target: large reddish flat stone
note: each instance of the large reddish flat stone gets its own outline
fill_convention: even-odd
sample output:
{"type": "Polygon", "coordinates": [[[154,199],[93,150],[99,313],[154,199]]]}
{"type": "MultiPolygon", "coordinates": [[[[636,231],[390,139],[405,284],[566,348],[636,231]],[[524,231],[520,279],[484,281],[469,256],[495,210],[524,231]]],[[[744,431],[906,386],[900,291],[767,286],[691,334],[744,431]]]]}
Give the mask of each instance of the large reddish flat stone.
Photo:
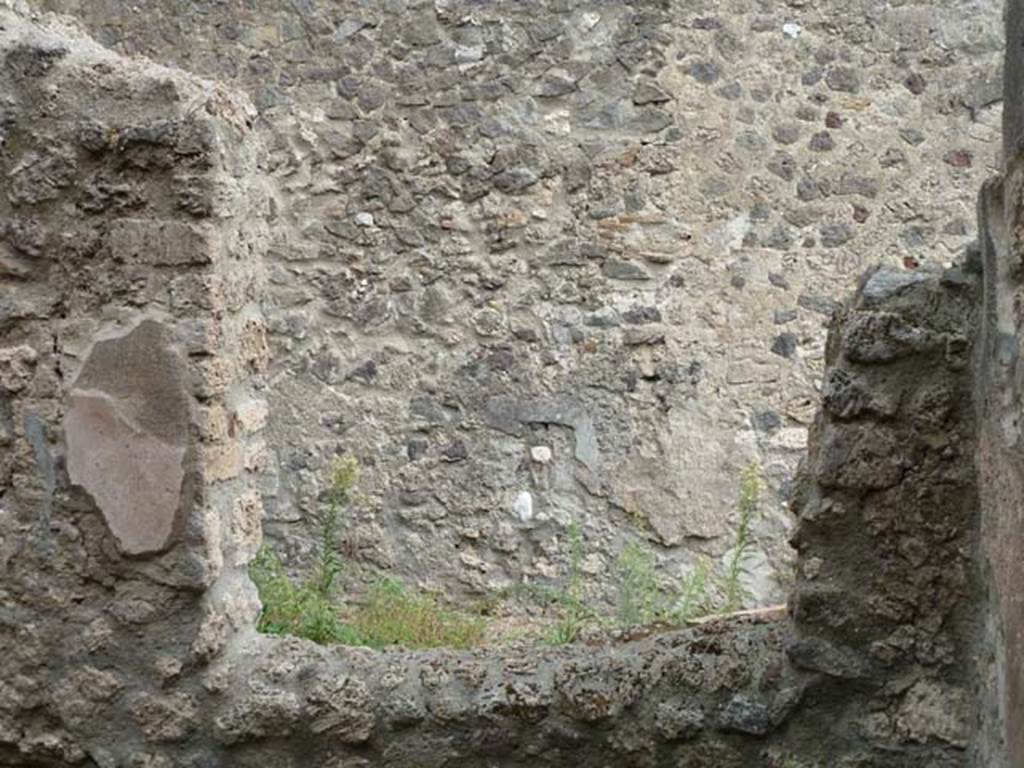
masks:
{"type": "Polygon", "coordinates": [[[84,488],[93,498],[122,551],[130,556],[160,552],[173,544],[185,473],[184,461],[188,443],[190,407],[184,360],[174,347],[168,330],[155,321],[145,321],[125,336],[96,342],[69,396],[70,406],[64,419],[68,469],[72,482],[84,488]]]}

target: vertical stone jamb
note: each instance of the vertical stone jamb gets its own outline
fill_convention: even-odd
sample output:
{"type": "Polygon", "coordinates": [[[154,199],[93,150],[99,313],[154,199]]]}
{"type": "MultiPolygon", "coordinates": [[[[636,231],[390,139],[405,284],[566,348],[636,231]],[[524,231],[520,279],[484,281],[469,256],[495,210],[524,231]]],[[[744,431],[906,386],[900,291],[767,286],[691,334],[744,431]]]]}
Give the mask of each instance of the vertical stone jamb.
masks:
{"type": "MultiPolygon", "coordinates": [[[[956,267],[943,273],[877,271],[867,277],[852,304],[839,314],[829,336],[823,406],[812,432],[809,455],[800,472],[794,506],[800,522],[793,541],[799,552],[798,580],[790,603],[796,631],[788,653],[794,666],[821,676],[805,702],[803,728],[823,730],[872,765],[912,766],[963,765],[972,735],[972,656],[980,591],[975,571],[978,514],[970,357],[978,292],[975,278],[956,267]]],[[[814,755],[813,741],[808,740],[808,759],[814,755]]]]}
{"type": "Polygon", "coordinates": [[[260,147],[252,129],[254,111],[244,98],[175,71],[110,54],[53,18],[38,21],[0,10],[0,333],[0,649],[0,764],[162,765],[168,755],[189,753],[205,694],[195,673],[221,652],[235,631],[251,627],[259,604],[244,569],[260,544],[262,504],[259,487],[269,459],[262,435],[268,410],[260,394],[268,355],[260,304],[267,198],[259,179],[260,147]]]}

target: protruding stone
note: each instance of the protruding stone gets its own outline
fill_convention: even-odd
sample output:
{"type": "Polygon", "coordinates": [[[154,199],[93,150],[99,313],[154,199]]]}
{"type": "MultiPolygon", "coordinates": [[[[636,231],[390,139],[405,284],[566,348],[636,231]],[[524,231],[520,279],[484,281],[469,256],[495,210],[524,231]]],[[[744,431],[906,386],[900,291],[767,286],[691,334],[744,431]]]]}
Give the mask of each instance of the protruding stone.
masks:
{"type": "Polygon", "coordinates": [[[243,467],[243,456],[241,448],[237,442],[232,441],[224,443],[212,445],[204,449],[202,453],[203,460],[202,465],[204,480],[209,483],[225,481],[236,477],[241,474],[243,467]]]}
{"type": "Polygon", "coordinates": [[[862,290],[862,295],[866,301],[877,302],[895,295],[909,287],[926,281],[928,277],[925,273],[917,272],[899,272],[891,270],[877,270],[868,280],[862,290]]]}
{"type": "Polygon", "coordinates": [[[108,238],[108,246],[112,258],[120,262],[180,267],[210,264],[218,246],[213,228],[207,225],[170,221],[130,219],[120,219],[111,223],[108,238]]]}
{"type": "Polygon", "coordinates": [[[899,315],[889,312],[876,312],[860,311],[851,317],[844,330],[843,345],[849,359],[855,362],[880,364],[921,353],[935,348],[942,340],[933,333],[910,323],[899,315]]]}
{"type": "Polygon", "coordinates": [[[30,381],[34,371],[38,355],[34,349],[26,345],[21,345],[15,347],[0,349],[0,390],[15,393],[21,391],[30,381]]]}

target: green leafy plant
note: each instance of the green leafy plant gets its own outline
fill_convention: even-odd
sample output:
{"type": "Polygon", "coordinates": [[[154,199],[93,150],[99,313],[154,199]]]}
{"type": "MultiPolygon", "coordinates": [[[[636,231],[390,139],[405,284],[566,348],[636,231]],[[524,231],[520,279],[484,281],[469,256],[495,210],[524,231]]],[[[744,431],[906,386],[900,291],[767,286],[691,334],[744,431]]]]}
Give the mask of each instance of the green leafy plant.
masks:
{"type": "Polygon", "coordinates": [[[486,625],[482,617],[469,616],[444,608],[436,596],[411,593],[399,580],[385,579],[372,586],[363,604],[347,608],[335,599],[334,593],[338,578],[345,568],[339,549],[339,540],[344,528],[344,511],[351,502],[359,477],[359,464],[353,456],[343,456],[334,460],[329,468],[328,485],[314,514],[317,525],[317,557],[308,577],[299,583],[289,577],[276,553],[268,546],[262,547],[250,567],[250,575],[258,589],[262,604],[258,630],[273,635],[293,635],[324,644],[336,643],[377,647],[399,644],[412,648],[444,647],[467,648],[481,643],[486,625]]]}
{"type": "Polygon", "coordinates": [[[711,565],[707,560],[701,559],[694,567],[680,582],[677,597],[670,609],[667,618],[673,623],[681,624],[689,620],[703,615],[707,615],[715,611],[715,604],[711,589],[711,565]]]}
{"type": "Polygon", "coordinates": [[[654,554],[647,548],[635,541],[630,541],[620,555],[617,565],[618,589],[617,619],[620,626],[628,627],[651,623],[664,611],[659,607],[660,596],[656,580],[654,554]]]}
{"type": "Polygon", "coordinates": [[[559,605],[561,614],[559,621],[550,629],[545,638],[547,642],[553,645],[562,645],[575,641],[583,629],[594,619],[596,614],[586,603],[584,597],[582,565],[584,553],[582,530],[578,522],[574,520],[570,523],[568,531],[570,547],[570,561],[568,585],[564,590],[555,591],[552,596],[559,605]]]}
{"type": "Polygon", "coordinates": [[[743,564],[753,545],[752,524],[759,508],[763,485],[760,466],[751,463],[741,474],[738,504],[739,519],[736,530],[736,541],[728,559],[721,584],[723,599],[721,611],[726,613],[739,610],[750,596],[742,583],[743,564]]]}
{"type": "Polygon", "coordinates": [[[330,466],[328,487],[323,496],[323,503],[319,504],[314,515],[318,526],[318,557],[312,578],[315,588],[324,596],[329,595],[336,579],[343,569],[343,562],[339,550],[339,539],[343,526],[342,514],[359,479],[359,464],[357,459],[349,454],[335,459],[330,466]]]}
{"type": "Polygon", "coordinates": [[[294,582],[287,574],[278,556],[269,546],[263,546],[250,566],[250,575],[257,587],[263,607],[258,623],[259,632],[279,635],[290,634],[321,643],[345,643],[357,640],[354,632],[341,621],[339,608],[332,599],[332,591],[337,577],[344,565],[338,550],[338,540],[342,527],[342,513],[359,478],[359,464],[354,457],[346,455],[335,459],[329,467],[328,488],[314,515],[318,529],[318,543],[317,558],[310,577],[301,583],[294,582]]]}
{"type": "Polygon", "coordinates": [[[718,568],[708,559],[701,558],[689,572],[674,584],[658,585],[654,554],[641,543],[631,540],[624,548],[616,564],[617,602],[614,616],[609,616],[585,602],[582,571],[583,543],[580,525],[574,521],[569,528],[570,554],[568,575],[564,586],[519,585],[507,591],[504,596],[526,597],[545,607],[558,606],[559,620],[549,629],[544,638],[549,643],[559,645],[576,641],[582,630],[589,626],[617,625],[621,627],[647,625],[657,622],[679,625],[697,618],[735,612],[751,597],[742,580],[744,565],[754,546],[753,529],[763,493],[763,482],[760,467],[753,463],[742,471],[738,485],[737,517],[735,523],[735,542],[723,566],[718,568]]]}
{"type": "Polygon", "coordinates": [[[257,627],[260,632],[273,635],[293,635],[319,643],[348,643],[356,640],[354,634],[341,620],[337,606],[312,582],[297,584],[288,576],[278,557],[268,546],[263,546],[250,566],[250,574],[259,592],[262,608],[257,627]]]}

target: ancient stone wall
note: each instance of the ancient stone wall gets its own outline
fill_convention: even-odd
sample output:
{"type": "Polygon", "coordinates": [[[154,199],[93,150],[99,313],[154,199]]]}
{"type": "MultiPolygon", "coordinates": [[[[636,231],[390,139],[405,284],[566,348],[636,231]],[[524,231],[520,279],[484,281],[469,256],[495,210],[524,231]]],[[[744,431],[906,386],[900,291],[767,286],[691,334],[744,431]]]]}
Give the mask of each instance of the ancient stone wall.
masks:
{"type": "MultiPolygon", "coordinates": [[[[265,160],[248,101],[220,86],[147,63],[115,57],[52,18],[42,23],[0,10],[0,178],[5,179],[0,287],[0,765],[165,768],[212,766],[685,766],[690,768],[850,766],[905,768],[1012,765],[1021,714],[1015,635],[1020,615],[1015,443],[1006,441],[1019,392],[1011,367],[1017,339],[1012,303],[1017,203],[992,216],[998,186],[986,192],[984,257],[952,269],[874,270],[835,318],[827,346],[823,407],[811,431],[810,452],[796,482],[798,577],[787,620],[758,625],[735,621],[594,646],[493,648],[470,652],[339,649],[256,635],[254,594],[243,569],[259,542],[268,450],[262,435],[269,356],[260,310],[269,230],[281,215],[259,169],[265,160]],[[978,264],[985,265],[986,306],[980,300],[978,264]],[[989,385],[987,401],[972,397],[980,381],[989,385]]],[[[1015,163],[1010,162],[1002,200],[1019,200],[1015,163]]]]}
{"type": "Polygon", "coordinates": [[[153,744],[187,737],[199,716],[189,683],[174,685],[221,649],[235,626],[250,626],[259,607],[244,567],[260,544],[262,509],[256,480],[268,461],[262,437],[267,407],[256,391],[269,357],[259,305],[269,209],[255,174],[260,154],[252,127],[255,111],[244,97],[156,65],[122,59],[56,22],[43,28],[0,10],[0,376],[0,763],[8,765],[127,765],[134,742],[122,735],[135,729],[153,744]]]}
{"type": "Polygon", "coordinates": [[[297,563],[313,546],[305,526],[325,463],[336,451],[351,450],[363,463],[367,503],[352,515],[349,550],[369,571],[386,570],[447,591],[490,592],[518,581],[552,580],[565,573],[568,522],[582,523],[594,599],[609,596],[617,554],[631,536],[652,542],[665,574],[678,578],[700,553],[717,559],[732,545],[738,472],[758,460],[776,493],[758,523],[747,583],[758,600],[782,599],[790,521],[783,502],[814,411],[823,362],[824,323],[856,275],[874,262],[944,264],[971,239],[974,191],[998,163],[1000,4],[997,0],[771,2],[691,0],[628,2],[393,0],[375,3],[263,0],[204,3],[162,0],[35,0],[34,7],[72,13],[105,45],[237,85],[250,94],[260,111],[276,201],[264,312],[270,321],[271,482],[264,485],[268,535],[297,563]]]}
{"type": "Polygon", "coordinates": [[[242,640],[213,667],[228,700],[218,705],[214,731],[228,765],[270,759],[277,765],[330,764],[377,766],[415,765],[801,767],[945,768],[1000,765],[977,739],[979,685],[976,655],[984,610],[978,561],[979,507],[973,456],[975,441],[971,357],[980,290],[979,277],[957,268],[945,271],[875,271],[838,318],[830,334],[825,405],[816,423],[795,499],[800,576],[791,601],[791,621],[756,626],[734,621],[617,644],[546,649],[526,646],[466,653],[329,651],[300,642],[253,637],[242,640]]]}

